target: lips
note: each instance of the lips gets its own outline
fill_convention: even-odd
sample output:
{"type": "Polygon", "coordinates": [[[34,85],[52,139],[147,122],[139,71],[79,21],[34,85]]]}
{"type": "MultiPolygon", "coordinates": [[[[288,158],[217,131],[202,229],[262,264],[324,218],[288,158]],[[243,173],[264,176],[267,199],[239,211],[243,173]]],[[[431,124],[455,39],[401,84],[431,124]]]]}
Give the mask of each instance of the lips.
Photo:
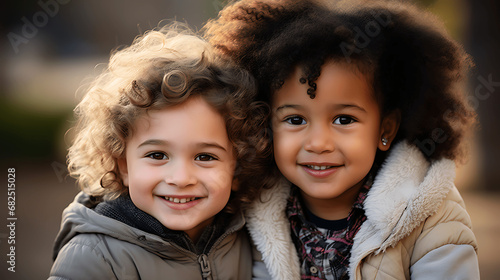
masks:
{"type": "Polygon", "coordinates": [[[343,165],[331,163],[301,163],[303,164],[299,164],[304,170],[306,173],[316,178],[324,178],[329,176],[335,173],[343,165]]]}
{"type": "Polygon", "coordinates": [[[315,170],[325,170],[333,167],[335,166],[327,165],[328,166],[322,165],[324,166],[316,165],[305,165],[309,168],[315,170]]]}
{"type": "Polygon", "coordinates": [[[186,210],[196,205],[201,202],[203,197],[187,196],[168,196],[160,195],[156,197],[158,197],[170,208],[174,210],[186,210]]]}
{"type": "Polygon", "coordinates": [[[200,198],[194,197],[182,197],[184,198],[174,197],[164,196],[163,198],[166,200],[171,201],[169,202],[179,203],[181,204],[189,202],[200,198]]]}

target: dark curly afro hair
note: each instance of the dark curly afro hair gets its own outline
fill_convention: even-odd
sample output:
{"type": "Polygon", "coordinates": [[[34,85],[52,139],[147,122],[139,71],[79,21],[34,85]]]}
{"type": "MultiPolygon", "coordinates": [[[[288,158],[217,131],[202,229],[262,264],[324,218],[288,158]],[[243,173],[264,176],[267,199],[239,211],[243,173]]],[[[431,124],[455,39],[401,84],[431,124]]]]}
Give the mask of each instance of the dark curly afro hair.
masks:
{"type": "Polygon", "coordinates": [[[450,38],[442,24],[435,16],[412,5],[395,1],[332,1],[323,3],[312,1],[271,1],[243,0],[230,4],[221,11],[218,18],[208,22],[204,29],[206,37],[217,50],[229,56],[239,64],[247,69],[257,78],[259,85],[259,100],[269,102],[274,91],[280,88],[296,67],[300,67],[305,75],[301,80],[309,85],[308,95],[314,99],[316,87],[315,82],[320,75],[322,65],[328,60],[350,63],[369,78],[384,115],[398,109],[401,114],[401,124],[395,142],[405,139],[419,146],[429,161],[445,157],[458,161],[464,159],[463,138],[475,122],[476,116],[463,91],[467,72],[473,63],[460,45],[450,38]]]}

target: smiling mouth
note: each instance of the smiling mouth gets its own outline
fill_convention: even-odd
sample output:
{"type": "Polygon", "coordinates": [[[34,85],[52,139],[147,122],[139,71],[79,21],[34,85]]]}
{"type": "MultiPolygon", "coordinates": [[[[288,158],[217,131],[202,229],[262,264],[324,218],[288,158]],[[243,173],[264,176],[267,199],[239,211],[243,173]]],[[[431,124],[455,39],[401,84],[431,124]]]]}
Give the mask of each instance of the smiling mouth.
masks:
{"type": "Polygon", "coordinates": [[[316,171],[321,171],[328,170],[334,168],[338,168],[344,165],[339,164],[331,164],[330,162],[330,165],[322,164],[309,164],[305,163],[303,164],[299,164],[308,169],[316,171]]]}
{"type": "Polygon", "coordinates": [[[326,166],[310,165],[306,165],[306,167],[307,167],[314,170],[324,170],[329,169],[334,167],[336,166],[326,166]]]}
{"type": "Polygon", "coordinates": [[[181,198],[177,198],[165,196],[163,198],[168,201],[175,203],[181,204],[196,200],[200,199],[200,197],[181,198]]]}
{"type": "Polygon", "coordinates": [[[340,164],[330,163],[329,164],[325,163],[317,163],[313,164],[309,163],[302,163],[304,164],[300,164],[304,171],[315,178],[323,179],[333,175],[334,174],[344,165],[340,164]]]}

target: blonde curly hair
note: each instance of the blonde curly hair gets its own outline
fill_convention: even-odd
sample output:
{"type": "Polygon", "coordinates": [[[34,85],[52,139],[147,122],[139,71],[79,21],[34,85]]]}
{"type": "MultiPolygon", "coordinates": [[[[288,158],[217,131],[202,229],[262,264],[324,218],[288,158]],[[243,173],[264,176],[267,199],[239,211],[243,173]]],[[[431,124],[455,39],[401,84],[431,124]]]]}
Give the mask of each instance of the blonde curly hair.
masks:
{"type": "Polygon", "coordinates": [[[240,183],[241,194],[239,200],[250,202],[256,191],[242,186],[251,185],[254,172],[265,167],[261,163],[270,153],[265,121],[268,111],[263,104],[252,102],[255,96],[256,86],[251,75],[223,57],[217,56],[208,43],[182,24],[173,23],[156,30],[152,30],[135,39],[132,45],[112,54],[107,68],[96,78],[75,110],[78,121],[76,128],[76,135],[68,154],[68,166],[71,176],[75,177],[81,189],[87,193],[109,199],[128,193],[128,189],[123,185],[116,160],[124,156],[127,137],[132,134],[134,121],[148,110],[156,110],[182,103],[190,96],[200,96],[217,110],[224,117],[229,138],[234,146],[237,157],[237,169],[234,174],[240,183]]]}

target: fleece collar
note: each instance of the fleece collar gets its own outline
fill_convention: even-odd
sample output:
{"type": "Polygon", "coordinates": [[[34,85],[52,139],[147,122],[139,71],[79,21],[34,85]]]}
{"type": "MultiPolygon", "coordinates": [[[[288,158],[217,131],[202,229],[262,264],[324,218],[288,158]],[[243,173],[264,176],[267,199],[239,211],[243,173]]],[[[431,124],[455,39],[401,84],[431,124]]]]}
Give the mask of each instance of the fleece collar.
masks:
{"type": "MultiPolygon", "coordinates": [[[[429,216],[436,212],[447,194],[452,188],[455,175],[455,166],[453,161],[445,159],[440,160],[430,164],[417,147],[402,141],[394,146],[378,173],[369,192],[364,204],[366,219],[355,238],[351,253],[350,268],[351,277],[362,258],[371,253],[377,254],[394,245],[403,238],[407,236],[429,216]]],[[[290,193],[290,183],[283,178],[279,184],[269,189],[264,190],[260,200],[255,201],[246,213],[249,231],[257,248],[262,254],[262,258],[273,279],[300,279],[300,267],[296,251],[292,241],[289,223],[285,213],[287,199],[290,193]]]]}
{"type": "Polygon", "coordinates": [[[261,197],[255,201],[246,211],[247,227],[257,249],[262,254],[262,258],[270,274],[272,279],[279,280],[300,279],[300,269],[299,262],[296,250],[291,239],[291,231],[288,219],[285,212],[288,197],[290,194],[290,184],[287,180],[283,179],[277,185],[270,189],[266,189],[261,193],[261,197]]]}

